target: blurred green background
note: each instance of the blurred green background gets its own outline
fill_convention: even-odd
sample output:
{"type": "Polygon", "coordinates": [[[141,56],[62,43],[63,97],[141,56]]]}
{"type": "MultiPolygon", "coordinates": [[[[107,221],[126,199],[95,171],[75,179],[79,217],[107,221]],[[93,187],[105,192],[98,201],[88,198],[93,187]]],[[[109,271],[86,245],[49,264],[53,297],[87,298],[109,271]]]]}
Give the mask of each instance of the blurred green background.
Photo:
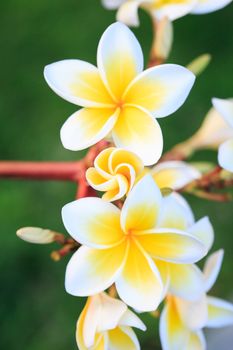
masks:
{"type": "MultiPolygon", "coordinates": [[[[77,58],[95,63],[96,49],[100,36],[107,26],[115,20],[115,13],[102,8],[99,0],[8,0],[0,2],[0,60],[1,64],[0,75],[1,86],[0,101],[0,159],[24,160],[76,160],[81,154],[65,150],[61,145],[59,137],[60,127],[69,115],[76,110],[76,106],[70,104],[55,95],[48,87],[43,78],[43,67],[48,63],[67,58],[77,58]]],[[[84,303],[83,299],[75,298],[67,294],[64,289],[64,273],[68,258],[58,263],[51,261],[48,253],[56,247],[31,245],[17,239],[15,232],[21,226],[40,226],[64,232],[60,214],[62,206],[73,199],[75,194],[75,184],[63,182],[39,182],[0,180],[0,220],[1,242],[0,267],[1,272],[0,311],[0,325],[1,331],[0,348],[31,350],[49,349],[53,350],[76,349],[74,334],[76,320],[84,303]]],[[[222,10],[208,15],[198,16],[187,16],[175,22],[175,43],[169,61],[185,65],[198,55],[207,52],[213,55],[212,64],[198,79],[185,105],[172,117],[161,120],[165,141],[165,150],[191,135],[198,127],[202,119],[210,107],[212,96],[225,98],[233,95],[233,4],[222,10]]],[[[219,204],[196,199],[189,197],[190,201],[195,212],[196,219],[209,214],[216,231],[216,239],[214,249],[225,247],[225,258],[221,274],[212,293],[228,299],[233,293],[232,278],[232,204],[219,204]]],[[[160,349],[157,333],[156,321],[150,316],[142,316],[149,328],[148,332],[140,336],[143,349],[160,349]]],[[[152,36],[150,19],[145,13],[141,13],[141,25],[135,32],[141,43],[147,59],[152,36]]],[[[215,160],[216,154],[212,152],[199,153],[198,158],[215,160]]]]}

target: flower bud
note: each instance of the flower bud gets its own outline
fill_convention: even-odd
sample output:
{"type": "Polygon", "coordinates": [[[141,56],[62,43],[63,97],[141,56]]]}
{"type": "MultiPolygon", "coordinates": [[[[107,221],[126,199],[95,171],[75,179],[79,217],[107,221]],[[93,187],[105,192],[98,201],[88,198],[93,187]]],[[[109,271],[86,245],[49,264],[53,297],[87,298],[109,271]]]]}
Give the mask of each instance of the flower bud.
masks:
{"type": "Polygon", "coordinates": [[[39,244],[45,244],[52,243],[54,240],[55,234],[56,233],[48,229],[44,229],[36,227],[23,227],[23,228],[18,229],[16,233],[19,238],[30,243],[39,244]]]}
{"type": "Polygon", "coordinates": [[[201,55],[188,64],[187,68],[191,71],[197,76],[201,74],[208,66],[211,60],[211,55],[209,54],[204,54],[202,55],[201,55]]]}

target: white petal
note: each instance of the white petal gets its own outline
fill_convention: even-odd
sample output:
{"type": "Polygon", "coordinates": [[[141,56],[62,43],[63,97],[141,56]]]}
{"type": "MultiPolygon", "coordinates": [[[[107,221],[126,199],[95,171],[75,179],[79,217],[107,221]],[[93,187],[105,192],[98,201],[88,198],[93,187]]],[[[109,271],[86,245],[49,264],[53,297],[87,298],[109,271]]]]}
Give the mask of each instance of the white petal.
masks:
{"type": "Polygon", "coordinates": [[[203,331],[199,330],[200,331],[192,332],[191,332],[187,347],[187,350],[206,350],[207,347],[205,337],[203,331]]]}
{"type": "Polygon", "coordinates": [[[138,341],[137,337],[133,330],[129,327],[122,326],[108,332],[108,336],[109,344],[107,349],[112,350],[120,350],[118,349],[125,350],[140,350],[140,345],[138,341]]]}
{"type": "Polygon", "coordinates": [[[123,206],[121,213],[121,225],[125,232],[128,230],[136,230],[134,231],[146,230],[155,227],[157,222],[158,216],[160,209],[162,197],[159,189],[155,183],[150,175],[144,177],[137,183],[129,194],[123,206]]]}
{"type": "Polygon", "coordinates": [[[190,207],[186,201],[179,194],[173,193],[163,198],[162,207],[159,220],[157,227],[160,228],[166,227],[167,228],[172,228],[187,231],[188,227],[194,223],[194,219],[192,211],[190,207]]]}
{"type": "Polygon", "coordinates": [[[186,0],[185,2],[183,1],[179,3],[177,2],[169,4],[163,3],[159,6],[155,5],[155,9],[153,11],[153,16],[158,19],[160,20],[165,17],[167,17],[172,21],[176,19],[186,15],[191,12],[197,2],[197,0],[186,0]]]}
{"type": "Polygon", "coordinates": [[[163,293],[163,284],[158,270],[155,264],[152,260],[141,248],[134,240],[131,240],[129,248],[129,252],[123,269],[121,274],[116,281],[116,285],[117,291],[121,299],[130,306],[139,311],[152,311],[157,308],[161,301],[163,293]]]}
{"type": "Polygon", "coordinates": [[[123,93],[128,85],[143,68],[143,54],[139,43],[134,35],[127,26],[119,22],[117,22],[109,26],[103,34],[99,43],[97,55],[97,61],[99,70],[102,78],[106,86],[113,98],[118,102],[121,98],[123,93]]]}
{"type": "Polygon", "coordinates": [[[125,2],[125,0],[101,0],[102,3],[104,7],[106,7],[108,9],[117,9],[121,4],[125,2]]]}
{"type": "Polygon", "coordinates": [[[108,248],[119,243],[123,237],[123,233],[120,227],[120,211],[117,207],[98,198],[86,197],[69,203],[62,208],[62,216],[63,222],[67,230],[75,240],[90,247],[97,248],[108,248]]]}
{"type": "Polygon", "coordinates": [[[211,12],[216,11],[226,6],[232,2],[232,0],[199,0],[198,4],[195,6],[193,11],[191,12],[194,14],[203,14],[211,12]]]}
{"type": "Polygon", "coordinates": [[[118,148],[122,148],[135,153],[140,157],[145,165],[152,165],[158,161],[161,156],[163,147],[163,138],[162,134],[161,129],[157,121],[146,111],[141,109],[134,106],[128,106],[123,108],[115,125],[112,134],[114,142],[118,148]]]}
{"type": "Polygon", "coordinates": [[[207,292],[212,288],[215,283],[220,271],[223,259],[224,252],[222,249],[214,253],[209,256],[205,263],[203,272],[205,281],[205,291],[207,292]]]}
{"type": "Polygon", "coordinates": [[[173,113],[183,105],[195,81],[195,77],[191,71],[181,66],[173,64],[164,64],[146,70],[136,77],[128,87],[124,95],[124,99],[126,103],[141,107],[149,111],[157,118],[165,117],[173,113]]]}
{"type": "Polygon", "coordinates": [[[169,264],[170,272],[170,290],[171,294],[175,295],[181,298],[188,300],[195,300],[201,296],[204,292],[204,281],[203,276],[200,270],[196,265],[190,264],[173,264],[169,264]]]}
{"type": "Polygon", "coordinates": [[[101,79],[97,68],[91,64],[83,61],[69,59],[71,60],[65,60],[51,64],[45,67],[44,74],[46,80],[51,89],[61,97],[70,102],[85,107],[101,107],[113,105],[113,102],[101,79]]]}
{"type": "Polygon", "coordinates": [[[122,326],[127,326],[137,328],[144,331],[146,330],[146,326],[145,325],[136,314],[131,311],[132,310],[127,309],[121,318],[119,322],[119,325],[122,326]]]}
{"type": "Polygon", "coordinates": [[[98,295],[100,300],[99,301],[101,306],[100,315],[100,319],[98,325],[97,331],[100,332],[104,332],[104,331],[116,328],[124,314],[125,314],[127,310],[127,306],[120,300],[109,297],[106,293],[102,293],[98,295]]]}
{"type": "Polygon", "coordinates": [[[125,259],[125,246],[120,245],[114,248],[99,250],[93,249],[83,246],[74,253],[67,266],[65,280],[65,287],[67,292],[72,295],[79,296],[87,296],[96,294],[102,292],[113,284],[121,272],[125,259]]]}
{"type": "Polygon", "coordinates": [[[208,308],[207,299],[205,294],[204,294],[198,299],[193,301],[189,301],[184,299],[176,298],[176,303],[180,316],[184,323],[189,329],[196,330],[203,328],[206,325],[208,317],[208,308]]]}
{"type": "Polygon", "coordinates": [[[212,297],[207,297],[208,303],[208,322],[206,326],[209,327],[213,328],[229,326],[229,325],[233,325],[233,304],[221,299],[216,298],[212,297]]]}
{"type": "Polygon", "coordinates": [[[138,10],[139,6],[146,0],[135,0],[131,1],[127,1],[123,4],[120,7],[117,13],[117,20],[129,26],[139,26],[139,21],[138,10]]]}
{"type": "Polygon", "coordinates": [[[187,327],[183,323],[178,314],[176,308],[174,298],[172,298],[165,305],[160,317],[159,329],[161,344],[162,342],[162,350],[186,350],[186,346],[190,333],[187,327]]]}
{"type": "Polygon", "coordinates": [[[230,139],[226,141],[219,147],[218,157],[218,161],[220,165],[221,166],[225,169],[231,172],[233,172],[233,139],[230,139]]]}
{"type": "Polygon", "coordinates": [[[212,246],[214,239],[214,233],[212,224],[210,222],[208,217],[203,217],[203,218],[196,222],[193,226],[189,228],[188,232],[194,236],[202,242],[205,246],[207,250],[208,251],[212,246]]]}
{"type": "Polygon", "coordinates": [[[113,128],[117,120],[119,113],[119,109],[113,110],[97,108],[85,108],[76,112],[68,118],[61,128],[60,134],[62,143],[65,148],[75,151],[82,150],[91,146],[95,144],[101,140],[106,137],[113,128]]]}
{"type": "MultiPolygon", "coordinates": [[[[223,99],[213,98],[212,101],[214,107],[218,112],[233,129],[233,100],[231,99],[223,99]]],[[[212,1],[213,3],[213,0],[212,1]]]]}
{"type": "Polygon", "coordinates": [[[187,163],[180,161],[168,161],[166,162],[162,162],[155,166],[152,170],[152,174],[159,187],[167,187],[171,188],[175,190],[179,189],[183,187],[194,180],[200,178],[201,174],[197,169],[187,163]]]}

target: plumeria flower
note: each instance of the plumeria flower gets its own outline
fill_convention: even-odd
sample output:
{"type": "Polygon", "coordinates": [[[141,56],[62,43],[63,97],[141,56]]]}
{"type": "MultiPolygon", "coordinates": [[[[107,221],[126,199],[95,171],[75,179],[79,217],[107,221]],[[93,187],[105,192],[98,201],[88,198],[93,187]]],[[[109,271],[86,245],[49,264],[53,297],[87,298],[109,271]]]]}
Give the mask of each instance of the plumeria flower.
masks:
{"type": "Polygon", "coordinates": [[[116,23],[108,27],[100,41],[97,53],[97,68],[89,63],[78,60],[65,60],[47,66],[44,73],[46,81],[55,92],[65,99],[84,108],[75,113],[66,121],[61,130],[61,139],[65,148],[72,150],[81,150],[89,147],[104,138],[110,133],[116,146],[136,153],[143,161],[145,165],[152,165],[160,158],[163,146],[163,140],[160,126],[154,117],[158,118],[167,116],[175,112],[185,101],[193,85],[195,78],[192,72],[181,66],[170,64],[154,67],[143,71],[143,55],[140,45],[132,32],[124,24],[116,23]]]}
{"type": "Polygon", "coordinates": [[[117,19],[122,22],[130,26],[138,26],[139,22],[138,11],[139,7],[145,9],[156,21],[164,18],[165,17],[169,18],[172,21],[184,16],[190,13],[197,14],[203,14],[215,11],[221,9],[233,1],[231,0],[123,0],[119,1],[107,0],[101,0],[104,6],[109,9],[118,9],[117,15],[117,19]]]}
{"type": "Polygon", "coordinates": [[[109,297],[106,293],[101,293],[96,295],[89,297],[84,309],[81,314],[77,323],[76,338],[79,350],[88,350],[92,349],[101,350],[107,349],[112,350],[120,349],[125,350],[140,350],[140,346],[136,335],[131,327],[135,327],[144,331],[147,329],[139,318],[131,311],[127,307],[122,301],[109,297]]]}
{"type": "Polygon", "coordinates": [[[194,167],[182,161],[166,161],[158,164],[154,166],[150,173],[153,177],[160,189],[165,188],[170,188],[174,190],[178,190],[185,186],[191,182],[201,177],[201,173],[194,167]]]}
{"type": "Polygon", "coordinates": [[[89,168],[86,173],[86,177],[89,184],[96,190],[105,192],[102,198],[108,201],[114,201],[120,199],[130,191],[135,183],[137,176],[143,172],[144,167],[143,163],[139,157],[135,154],[129,151],[122,149],[111,147],[102,151],[96,158],[94,162],[94,167],[89,168]]]}
{"type": "Polygon", "coordinates": [[[144,311],[155,310],[161,301],[164,293],[164,286],[157,266],[153,259],[183,264],[190,264],[201,259],[207,252],[205,245],[193,235],[181,230],[174,229],[160,224],[158,229],[159,219],[164,209],[164,203],[159,189],[151,176],[147,175],[140,180],[133,188],[125,201],[121,211],[114,205],[99,198],[84,198],[67,204],[62,211],[64,225],[73,238],[83,245],[73,256],[67,266],[65,284],[68,293],[78,296],[86,296],[99,293],[115,283],[118,294],[123,301],[137,310],[144,311]]]}
{"type": "Polygon", "coordinates": [[[233,324],[233,304],[217,298],[208,296],[206,294],[213,286],[217,278],[222,263],[223,255],[223,251],[221,250],[214,253],[208,258],[203,270],[204,279],[205,293],[198,299],[192,302],[187,300],[170,295],[167,297],[165,306],[161,315],[160,324],[160,336],[163,350],[193,349],[198,350],[206,350],[206,344],[202,328],[207,327],[214,328],[221,327],[233,324]]]}
{"type": "MultiPolygon", "coordinates": [[[[180,231],[187,232],[201,241],[206,248],[206,251],[209,251],[214,241],[214,233],[213,228],[208,218],[209,217],[204,217],[196,222],[195,222],[192,210],[186,201],[179,194],[172,194],[163,198],[164,206],[163,211],[160,216],[158,223],[158,227],[163,227],[180,230],[180,231]]],[[[157,264],[164,284],[167,288],[164,292],[189,300],[194,300],[202,295],[204,291],[204,281],[203,276],[199,268],[193,264],[178,264],[171,261],[157,261],[155,258],[155,263],[157,264]]]]}
{"type": "Polygon", "coordinates": [[[228,130],[229,129],[232,136],[219,146],[218,159],[220,165],[225,169],[231,172],[233,172],[233,122],[233,100],[231,99],[227,100],[214,98],[212,101],[215,108],[225,121],[227,125],[228,130]]]}

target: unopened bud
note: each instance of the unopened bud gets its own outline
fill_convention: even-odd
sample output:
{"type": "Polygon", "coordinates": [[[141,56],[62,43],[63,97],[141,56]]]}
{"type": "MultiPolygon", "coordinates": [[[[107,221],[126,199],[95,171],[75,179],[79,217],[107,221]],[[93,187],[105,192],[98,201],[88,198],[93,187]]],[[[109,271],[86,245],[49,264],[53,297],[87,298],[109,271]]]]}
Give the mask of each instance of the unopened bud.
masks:
{"type": "Polygon", "coordinates": [[[207,67],[209,64],[211,60],[211,55],[209,54],[203,54],[195,59],[190,63],[187,66],[187,68],[197,76],[201,74],[207,67]]]}
{"type": "Polygon", "coordinates": [[[166,17],[163,18],[163,19],[158,22],[155,22],[154,25],[155,37],[154,42],[152,48],[151,56],[154,57],[164,60],[168,57],[172,46],[173,38],[173,29],[171,21],[166,17]]]}
{"type": "Polygon", "coordinates": [[[56,233],[48,229],[44,229],[36,227],[23,227],[25,228],[20,228],[16,233],[19,238],[30,243],[39,244],[48,244],[54,242],[54,240],[56,233]]]}

